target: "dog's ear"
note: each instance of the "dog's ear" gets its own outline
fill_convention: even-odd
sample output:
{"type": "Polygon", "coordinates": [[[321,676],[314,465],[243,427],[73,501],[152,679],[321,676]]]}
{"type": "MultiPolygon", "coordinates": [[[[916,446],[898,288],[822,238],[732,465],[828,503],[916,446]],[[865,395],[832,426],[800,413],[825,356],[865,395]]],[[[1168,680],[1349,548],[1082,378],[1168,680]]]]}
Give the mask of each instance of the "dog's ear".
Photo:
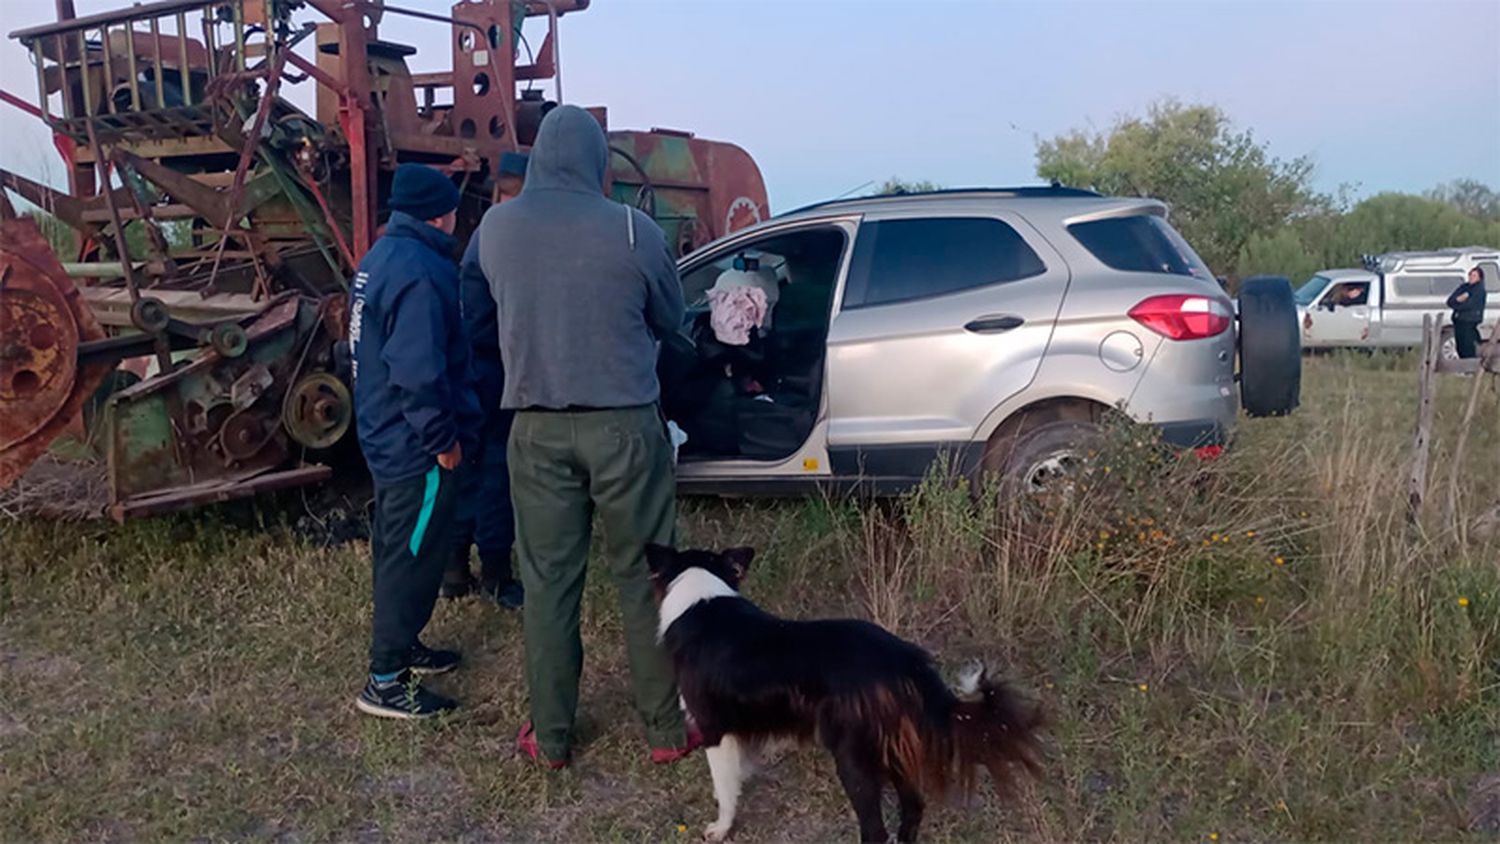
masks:
{"type": "Polygon", "coordinates": [[[726,550],[720,555],[722,560],[731,567],[738,579],[743,579],[748,571],[756,551],[750,547],[738,547],[726,550]]]}
{"type": "Polygon", "coordinates": [[[659,577],[675,561],[677,554],[676,550],[671,547],[653,543],[646,546],[645,553],[649,571],[652,577],[659,577]]]}

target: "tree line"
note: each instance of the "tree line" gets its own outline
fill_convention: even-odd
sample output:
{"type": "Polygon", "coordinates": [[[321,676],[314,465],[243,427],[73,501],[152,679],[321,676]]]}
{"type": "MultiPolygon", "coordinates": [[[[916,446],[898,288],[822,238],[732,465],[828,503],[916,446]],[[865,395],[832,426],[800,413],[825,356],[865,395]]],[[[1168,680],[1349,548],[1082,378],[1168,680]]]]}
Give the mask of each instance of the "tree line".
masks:
{"type": "MultiPolygon", "coordinates": [[[[1461,178],[1420,195],[1386,192],[1353,201],[1347,188],[1330,195],[1312,187],[1313,163],[1309,156],[1281,159],[1216,106],[1165,100],[1152,104],[1144,115],[1127,115],[1103,131],[1077,129],[1037,142],[1036,172],[1042,179],[1109,195],[1154,197],[1170,205],[1170,219],[1216,274],[1233,280],[1255,274],[1285,275],[1296,283],[1325,268],[1358,266],[1362,254],[1475,245],[1500,247],[1500,192],[1476,180],[1461,178]]],[[[909,182],[892,178],[877,193],[905,193],[935,187],[929,182],[909,182]]]]}

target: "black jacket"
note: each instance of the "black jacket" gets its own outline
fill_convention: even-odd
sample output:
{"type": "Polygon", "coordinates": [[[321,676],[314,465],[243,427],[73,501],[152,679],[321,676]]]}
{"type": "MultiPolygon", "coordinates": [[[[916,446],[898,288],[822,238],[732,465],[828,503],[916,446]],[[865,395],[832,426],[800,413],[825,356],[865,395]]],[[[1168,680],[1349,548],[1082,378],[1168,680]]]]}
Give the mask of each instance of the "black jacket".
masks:
{"type": "Polygon", "coordinates": [[[479,409],[470,384],[470,351],[460,314],[458,277],[451,254],[456,244],[451,236],[402,212],[394,212],[383,235],[362,260],[351,291],[350,337],[354,363],[354,398],[359,441],[373,478],[382,483],[395,483],[422,475],[435,464],[435,456],[448,450],[456,440],[470,445],[478,436],[479,409]]]}
{"type": "Polygon", "coordinates": [[[1473,283],[1467,282],[1455,289],[1448,299],[1446,305],[1453,310],[1452,318],[1455,323],[1482,323],[1486,305],[1487,293],[1484,282],[1473,283]],[[1469,294],[1465,301],[1459,302],[1458,297],[1464,294],[1469,294]]]}

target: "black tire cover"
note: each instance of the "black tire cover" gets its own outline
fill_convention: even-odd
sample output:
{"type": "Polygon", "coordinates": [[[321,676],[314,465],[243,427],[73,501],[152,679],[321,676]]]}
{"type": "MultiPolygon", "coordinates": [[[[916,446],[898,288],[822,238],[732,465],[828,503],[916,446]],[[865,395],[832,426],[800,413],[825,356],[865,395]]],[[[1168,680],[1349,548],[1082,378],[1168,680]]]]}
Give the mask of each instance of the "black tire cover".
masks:
{"type": "Polygon", "coordinates": [[[1292,287],[1287,278],[1274,276],[1256,276],[1244,280],[1239,293],[1239,349],[1242,406],[1251,417],[1281,416],[1291,413],[1300,403],[1301,361],[1300,336],[1292,287]]]}

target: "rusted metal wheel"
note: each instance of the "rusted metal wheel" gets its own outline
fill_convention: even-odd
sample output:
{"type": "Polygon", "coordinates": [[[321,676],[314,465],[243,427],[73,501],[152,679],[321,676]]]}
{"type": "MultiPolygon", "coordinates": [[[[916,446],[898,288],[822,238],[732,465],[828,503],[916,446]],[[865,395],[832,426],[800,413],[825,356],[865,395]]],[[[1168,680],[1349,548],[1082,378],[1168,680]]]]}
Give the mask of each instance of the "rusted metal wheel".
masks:
{"type": "Polygon", "coordinates": [[[133,303],[130,309],[130,317],[134,326],[145,333],[157,334],[166,330],[170,321],[170,314],[166,306],[159,299],[144,297],[133,303]]]}
{"type": "Polygon", "coordinates": [[[274,419],[252,408],[233,413],[224,423],[219,431],[218,442],[227,465],[234,465],[251,459],[269,443],[273,433],[274,419]]]}
{"type": "Polygon", "coordinates": [[[10,411],[0,417],[0,449],[8,448],[32,436],[48,422],[71,391],[76,371],[77,327],[60,292],[48,284],[17,276],[36,275],[31,267],[12,263],[5,267],[9,272],[0,293],[0,326],[4,326],[4,336],[0,350],[0,399],[10,411]]]}
{"type": "Polygon", "coordinates": [[[102,339],[105,335],[32,219],[26,217],[0,220],[0,489],[11,485],[46,449],[53,439],[77,419],[82,407],[110,366],[79,367],[78,352],[80,342],[102,339]]]}
{"type": "Polygon", "coordinates": [[[288,392],[283,405],[283,424],[293,440],[308,448],[318,449],[329,448],[338,442],[347,430],[352,420],[352,401],[347,387],[337,378],[329,373],[317,372],[303,377],[288,392]]]}
{"type": "Polygon", "coordinates": [[[225,358],[236,358],[243,354],[248,348],[248,336],[242,327],[234,323],[222,322],[213,326],[209,336],[210,344],[215,351],[225,358]]]}

